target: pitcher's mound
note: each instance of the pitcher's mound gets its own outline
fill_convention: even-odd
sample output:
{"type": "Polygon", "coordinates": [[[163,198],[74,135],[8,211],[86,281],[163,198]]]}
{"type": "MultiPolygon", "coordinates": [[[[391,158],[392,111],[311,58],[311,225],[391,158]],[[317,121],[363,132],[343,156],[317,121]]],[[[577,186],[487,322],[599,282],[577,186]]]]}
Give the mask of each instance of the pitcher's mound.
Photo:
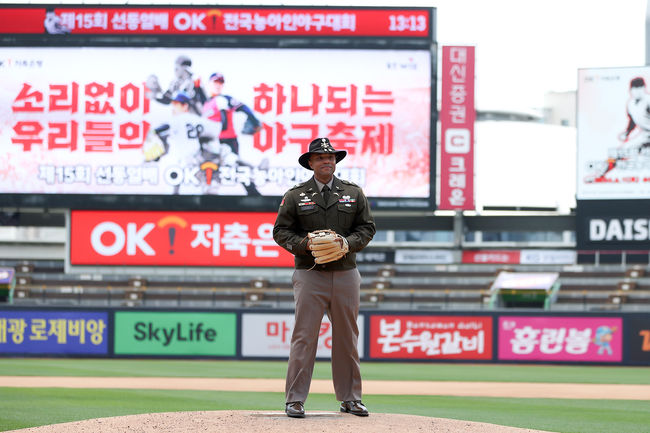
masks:
{"type": "Polygon", "coordinates": [[[533,433],[542,431],[501,426],[492,424],[411,415],[371,413],[369,417],[359,417],[338,412],[329,412],[307,411],[304,419],[289,418],[281,411],[202,411],[198,412],[175,412],[134,415],[95,419],[16,430],[13,432],[28,433],[110,433],[116,432],[159,433],[244,433],[302,433],[306,432],[375,433],[385,432],[398,433],[426,432],[447,433],[533,433]]]}

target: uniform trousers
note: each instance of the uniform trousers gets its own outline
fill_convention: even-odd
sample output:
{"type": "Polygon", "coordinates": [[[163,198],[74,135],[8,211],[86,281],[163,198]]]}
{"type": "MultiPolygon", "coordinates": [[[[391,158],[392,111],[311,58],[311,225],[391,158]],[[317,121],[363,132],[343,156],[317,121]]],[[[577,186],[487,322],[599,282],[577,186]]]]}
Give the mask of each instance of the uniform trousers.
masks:
{"type": "Polygon", "coordinates": [[[304,403],[308,396],[314,365],[321,322],[326,311],[332,324],[332,375],[336,398],[340,401],[361,400],[362,388],[357,342],[359,333],[357,322],[360,298],[360,288],[361,278],[357,268],[341,271],[295,270],[292,278],[295,304],[295,323],[292,337],[286,381],[286,402],[300,401],[304,403]]]}

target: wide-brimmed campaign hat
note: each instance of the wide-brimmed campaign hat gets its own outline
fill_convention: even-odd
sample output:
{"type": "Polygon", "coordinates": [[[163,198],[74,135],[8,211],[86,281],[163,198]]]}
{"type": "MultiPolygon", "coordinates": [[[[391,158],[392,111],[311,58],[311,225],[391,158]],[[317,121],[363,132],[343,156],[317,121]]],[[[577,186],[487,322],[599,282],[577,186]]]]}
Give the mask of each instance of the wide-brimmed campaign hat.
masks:
{"type": "Polygon", "coordinates": [[[338,150],[334,149],[330,142],[328,138],[324,137],[314,139],[309,145],[309,150],[305,153],[300,156],[298,161],[300,165],[307,169],[312,170],[308,162],[311,154],[317,153],[318,154],[335,154],[336,162],[340,162],[347,154],[347,151],[343,150],[338,150]]]}

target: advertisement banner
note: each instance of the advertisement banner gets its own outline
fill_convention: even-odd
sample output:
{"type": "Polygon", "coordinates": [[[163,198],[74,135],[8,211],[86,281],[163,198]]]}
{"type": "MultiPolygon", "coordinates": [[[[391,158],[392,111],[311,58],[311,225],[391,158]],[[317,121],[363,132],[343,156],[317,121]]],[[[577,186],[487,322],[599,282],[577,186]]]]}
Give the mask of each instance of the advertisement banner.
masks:
{"type": "Polygon", "coordinates": [[[577,247],[581,249],[604,250],[610,249],[633,250],[650,250],[650,199],[647,200],[615,200],[578,200],[576,211],[576,239],[577,247]]]}
{"type": "Polygon", "coordinates": [[[370,250],[366,249],[356,253],[356,262],[359,264],[363,263],[364,264],[372,263],[379,264],[387,264],[394,263],[395,257],[395,251],[382,251],[370,250]]]}
{"type": "Polygon", "coordinates": [[[399,249],[395,251],[395,264],[451,264],[455,262],[453,252],[449,250],[413,249],[399,249]]]}
{"type": "Polygon", "coordinates": [[[629,345],[628,351],[629,355],[628,361],[635,364],[639,364],[650,365],[650,318],[647,314],[645,317],[631,317],[626,320],[627,327],[626,330],[626,340],[629,345]]]}
{"type": "Polygon", "coordinates": [[[264,213],[128,211],[88,211],[72,210],[70,214],[69,264],[74,265],[129,265],[172,266],[240,266],[244,267],[293,266],[293,256],[274,242],[272,232],[276,213],[264,213]]]}
{"type": "Polygon", "coordinates": [[[506,250],[478,250],[474,251],[464,250],[462,253],[462,263],[485,264],[520,264],[520,251],[512,250],[514,251],[506,250]]]}
{"type": "Polygon", "coordinates": [[[431,34],[430,9],[375,9],[347,8],[343,9],[327,8],[206,7],[124,6],[95,6],[87,7],[54,5],[50,8],[24,8],[14,7],[0,10],[0,33],[44,33],[64,35],[91,34],[100,34],[215,35],[233,35],[300,36],[308,35],[329,36],[360,36],[427,37],[431,34]]]}
{"type": "Polygon", "coordinates": [[[369,197],[385,198],[391,206],[396,199],[404,199],[404,206],[426,207],[431,194],[431,52],[420,50],[222,48],[0,47],[3,83],[0,93],[0,164],[13,169],[0,171],[0,191],[9,194],[56,194],[57,204],[69,194],[90,196],[125,195],[280,197],[291,187],[314,174],[296,163],[313,138],[327,135],[335,148],[347,151],[347,157],[337,165],[337,176],[360,185],[369,197]],[[328,58],[326,67],[313,67],[322,64],[328,58]]]}
{"type": "Polygon", "coordinates": [[[442,69],[441,80],[442,84],[440,117],[441,129],[441,145],[440,202],[439,209],[448,210],[474,210],[474,123],[475,119],[474,94],[475,47],[471,46],[443,46],[442,57],[442,69]]]}
{"type": "Polygon", "coordinates": [[[0,354],[79,355],[108,355],[108,312],[73,311],[32,311],[0,310],[0,354]]]}
{"type": "MultiPolygon", "coordinates": [[[[242,357],[258,357],[289,358],[291,338],[295,322],[293,314],[265,314],[243,313],[242,318],[242,357]]],[[[324,316],[320,326],[316,357],[321,358],[331,358],[332,342],[332,325],[328,318],[324,316]]],[[[364,336],[363,315],[358,315],[357,324],[359,330],[358,345],[358,352],[361,359],[364,355],[363,348],[364,336]]]]}
{"type": "Polygon", "coordinates": [[[576,263],[577,255],[575,250],[542,250],[522,249],[520,252],[520,264],[537,264],[570,265],[576,263]]]}
{"type": "Polygon", "coordinates": [[[623,334],[623,322],[621,318],[595,317],[551,317],[545,316],[535,317],[503,316],[499,318],[498,341],[498,360],[554,361],[573,362],[622,362],[623,334]]]}
{"type": "Polygon", "coordinates": [[[136,311],[129,312],[117,311],[115,315],[114,355],[210,356],[231,357],[236,356],[236,342],[237,326],[235,313],[165,312],[158,312],[136,311]]]}
{"type": "Polygon", "coordinates": [[[492,318],[488,316],[444,316],[370,315],[370,358],[375,359],[444,359],[467,360],[492,360],[492,318]]]}
{"type": "Polygon", "coordinates": [[[577,115],[578,151],[577,164],[577,200],[650,199],[650,119],[647,114],[650,109],[650,94],[646,85],[650,77],[650,67],[582,69],[578,71],[577,115]]]}

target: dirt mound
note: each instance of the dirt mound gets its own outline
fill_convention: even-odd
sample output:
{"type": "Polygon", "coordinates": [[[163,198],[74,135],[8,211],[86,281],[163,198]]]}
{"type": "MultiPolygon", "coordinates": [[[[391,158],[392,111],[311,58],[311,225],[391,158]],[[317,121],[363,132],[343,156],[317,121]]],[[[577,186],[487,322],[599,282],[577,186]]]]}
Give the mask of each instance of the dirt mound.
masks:
{"type": "Polygon", "coordinates": [[[116,432],[127,433],[214,433],[218,432],[229,433],[251,432],[260,433],[302,433],[306,432],[369,433],[387,432],[396,433],[428,432],[445,433],[507,433],[542,432],[535,430],[507,427],[492,424],[419,416],[392,414],[371,414],[368,418],[334,412],[307,411],[304,419],[287,418],[283,412],[219,411],[201,411],[199,412],[172,412],[102,418],[23,429],[12,431],[23,433],[110,433],[116,432]]]}

